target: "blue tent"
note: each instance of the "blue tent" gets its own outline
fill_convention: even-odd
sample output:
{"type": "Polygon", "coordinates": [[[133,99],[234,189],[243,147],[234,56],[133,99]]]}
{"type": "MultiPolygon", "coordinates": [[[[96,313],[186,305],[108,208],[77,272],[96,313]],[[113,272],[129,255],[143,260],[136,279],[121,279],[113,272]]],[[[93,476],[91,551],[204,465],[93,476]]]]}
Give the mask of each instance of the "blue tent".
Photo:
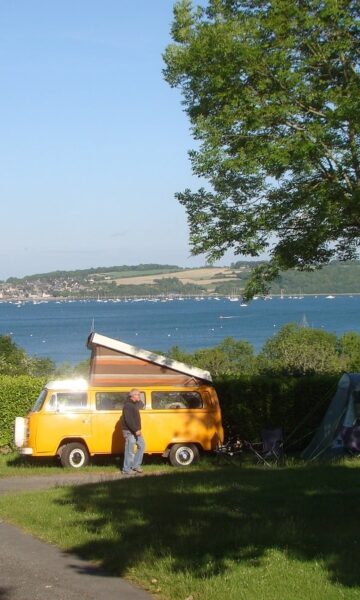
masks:
{"type": "Polygon", "coordinates": [[[347,453],[347,448],[343,441],[349,438],[343,434],[353,428],[354,424],[359,422],[360,412],[360,373],[346,373],[340,379],[338,383],[336,392],[320,425],[313,438],[302,454],[303,459],[314,460],[320,458],[325,459],[343,455],[347,453]]]}

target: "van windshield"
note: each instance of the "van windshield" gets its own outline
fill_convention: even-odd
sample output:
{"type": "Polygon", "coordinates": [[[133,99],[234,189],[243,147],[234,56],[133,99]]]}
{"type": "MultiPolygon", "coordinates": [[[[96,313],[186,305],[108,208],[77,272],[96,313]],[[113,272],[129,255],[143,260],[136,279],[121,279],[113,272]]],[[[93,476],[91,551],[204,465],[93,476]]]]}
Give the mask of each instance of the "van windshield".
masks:
{"type": "Polygon", "coordinates": [[[32,412],[36,412],[40,411],[43,405],[45,399],[47,395],[47,390],[45,387],[40,393],[36,401],[31,410],[32,412]]]}

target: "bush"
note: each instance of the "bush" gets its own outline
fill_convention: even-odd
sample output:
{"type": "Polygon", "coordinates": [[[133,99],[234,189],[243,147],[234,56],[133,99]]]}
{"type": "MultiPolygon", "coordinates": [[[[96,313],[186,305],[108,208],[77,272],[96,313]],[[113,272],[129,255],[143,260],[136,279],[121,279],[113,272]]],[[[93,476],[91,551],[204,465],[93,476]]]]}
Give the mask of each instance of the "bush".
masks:
{"type": "Polygon", "coordinates": [[[45,382],[44,378],[38,378],[27,376],[14,376],[0,375],[0,448],[6,446],[12,446],[13,442],[14,422],[16,416],[25,416],[31,408],[40,392],[45,382]]]}

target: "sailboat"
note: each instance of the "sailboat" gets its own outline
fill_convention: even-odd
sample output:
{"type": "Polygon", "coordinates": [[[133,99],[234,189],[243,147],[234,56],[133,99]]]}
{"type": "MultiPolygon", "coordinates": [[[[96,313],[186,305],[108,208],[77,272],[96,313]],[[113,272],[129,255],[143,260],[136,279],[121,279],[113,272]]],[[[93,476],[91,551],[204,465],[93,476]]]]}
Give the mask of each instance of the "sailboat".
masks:
{"type": "Polygon", "coordinates": [[[229,301],[234,302],[239,302],[239,297],[234,294],[236,293],[232,292],[229,297],[228,296],[229,301]]]}
{"type": "Polygon", "coordinates": [[[303,314],[302,319],[298,322],[299,327],[304,328],[306,328],[310,327],[305,314],[303,314]]]}

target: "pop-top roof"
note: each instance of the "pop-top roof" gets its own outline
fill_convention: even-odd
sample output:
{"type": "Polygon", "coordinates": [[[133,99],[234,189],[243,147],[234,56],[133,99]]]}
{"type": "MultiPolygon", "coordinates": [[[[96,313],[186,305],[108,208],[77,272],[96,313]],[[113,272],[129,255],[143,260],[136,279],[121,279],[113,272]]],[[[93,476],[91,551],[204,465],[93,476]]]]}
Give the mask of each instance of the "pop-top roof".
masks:
{"type": "Polygon", "coordinates": [[[212,382],[212,378],[209,372],[195,367],[191,367],[183,363],[169,358],[125,343],[94,332],[88,337],[87,345],[90,350],[97,346],[101,346],[117,352],[141,359],[160,366],[165,367],[174,371],[207,381],[212,382]]]}

